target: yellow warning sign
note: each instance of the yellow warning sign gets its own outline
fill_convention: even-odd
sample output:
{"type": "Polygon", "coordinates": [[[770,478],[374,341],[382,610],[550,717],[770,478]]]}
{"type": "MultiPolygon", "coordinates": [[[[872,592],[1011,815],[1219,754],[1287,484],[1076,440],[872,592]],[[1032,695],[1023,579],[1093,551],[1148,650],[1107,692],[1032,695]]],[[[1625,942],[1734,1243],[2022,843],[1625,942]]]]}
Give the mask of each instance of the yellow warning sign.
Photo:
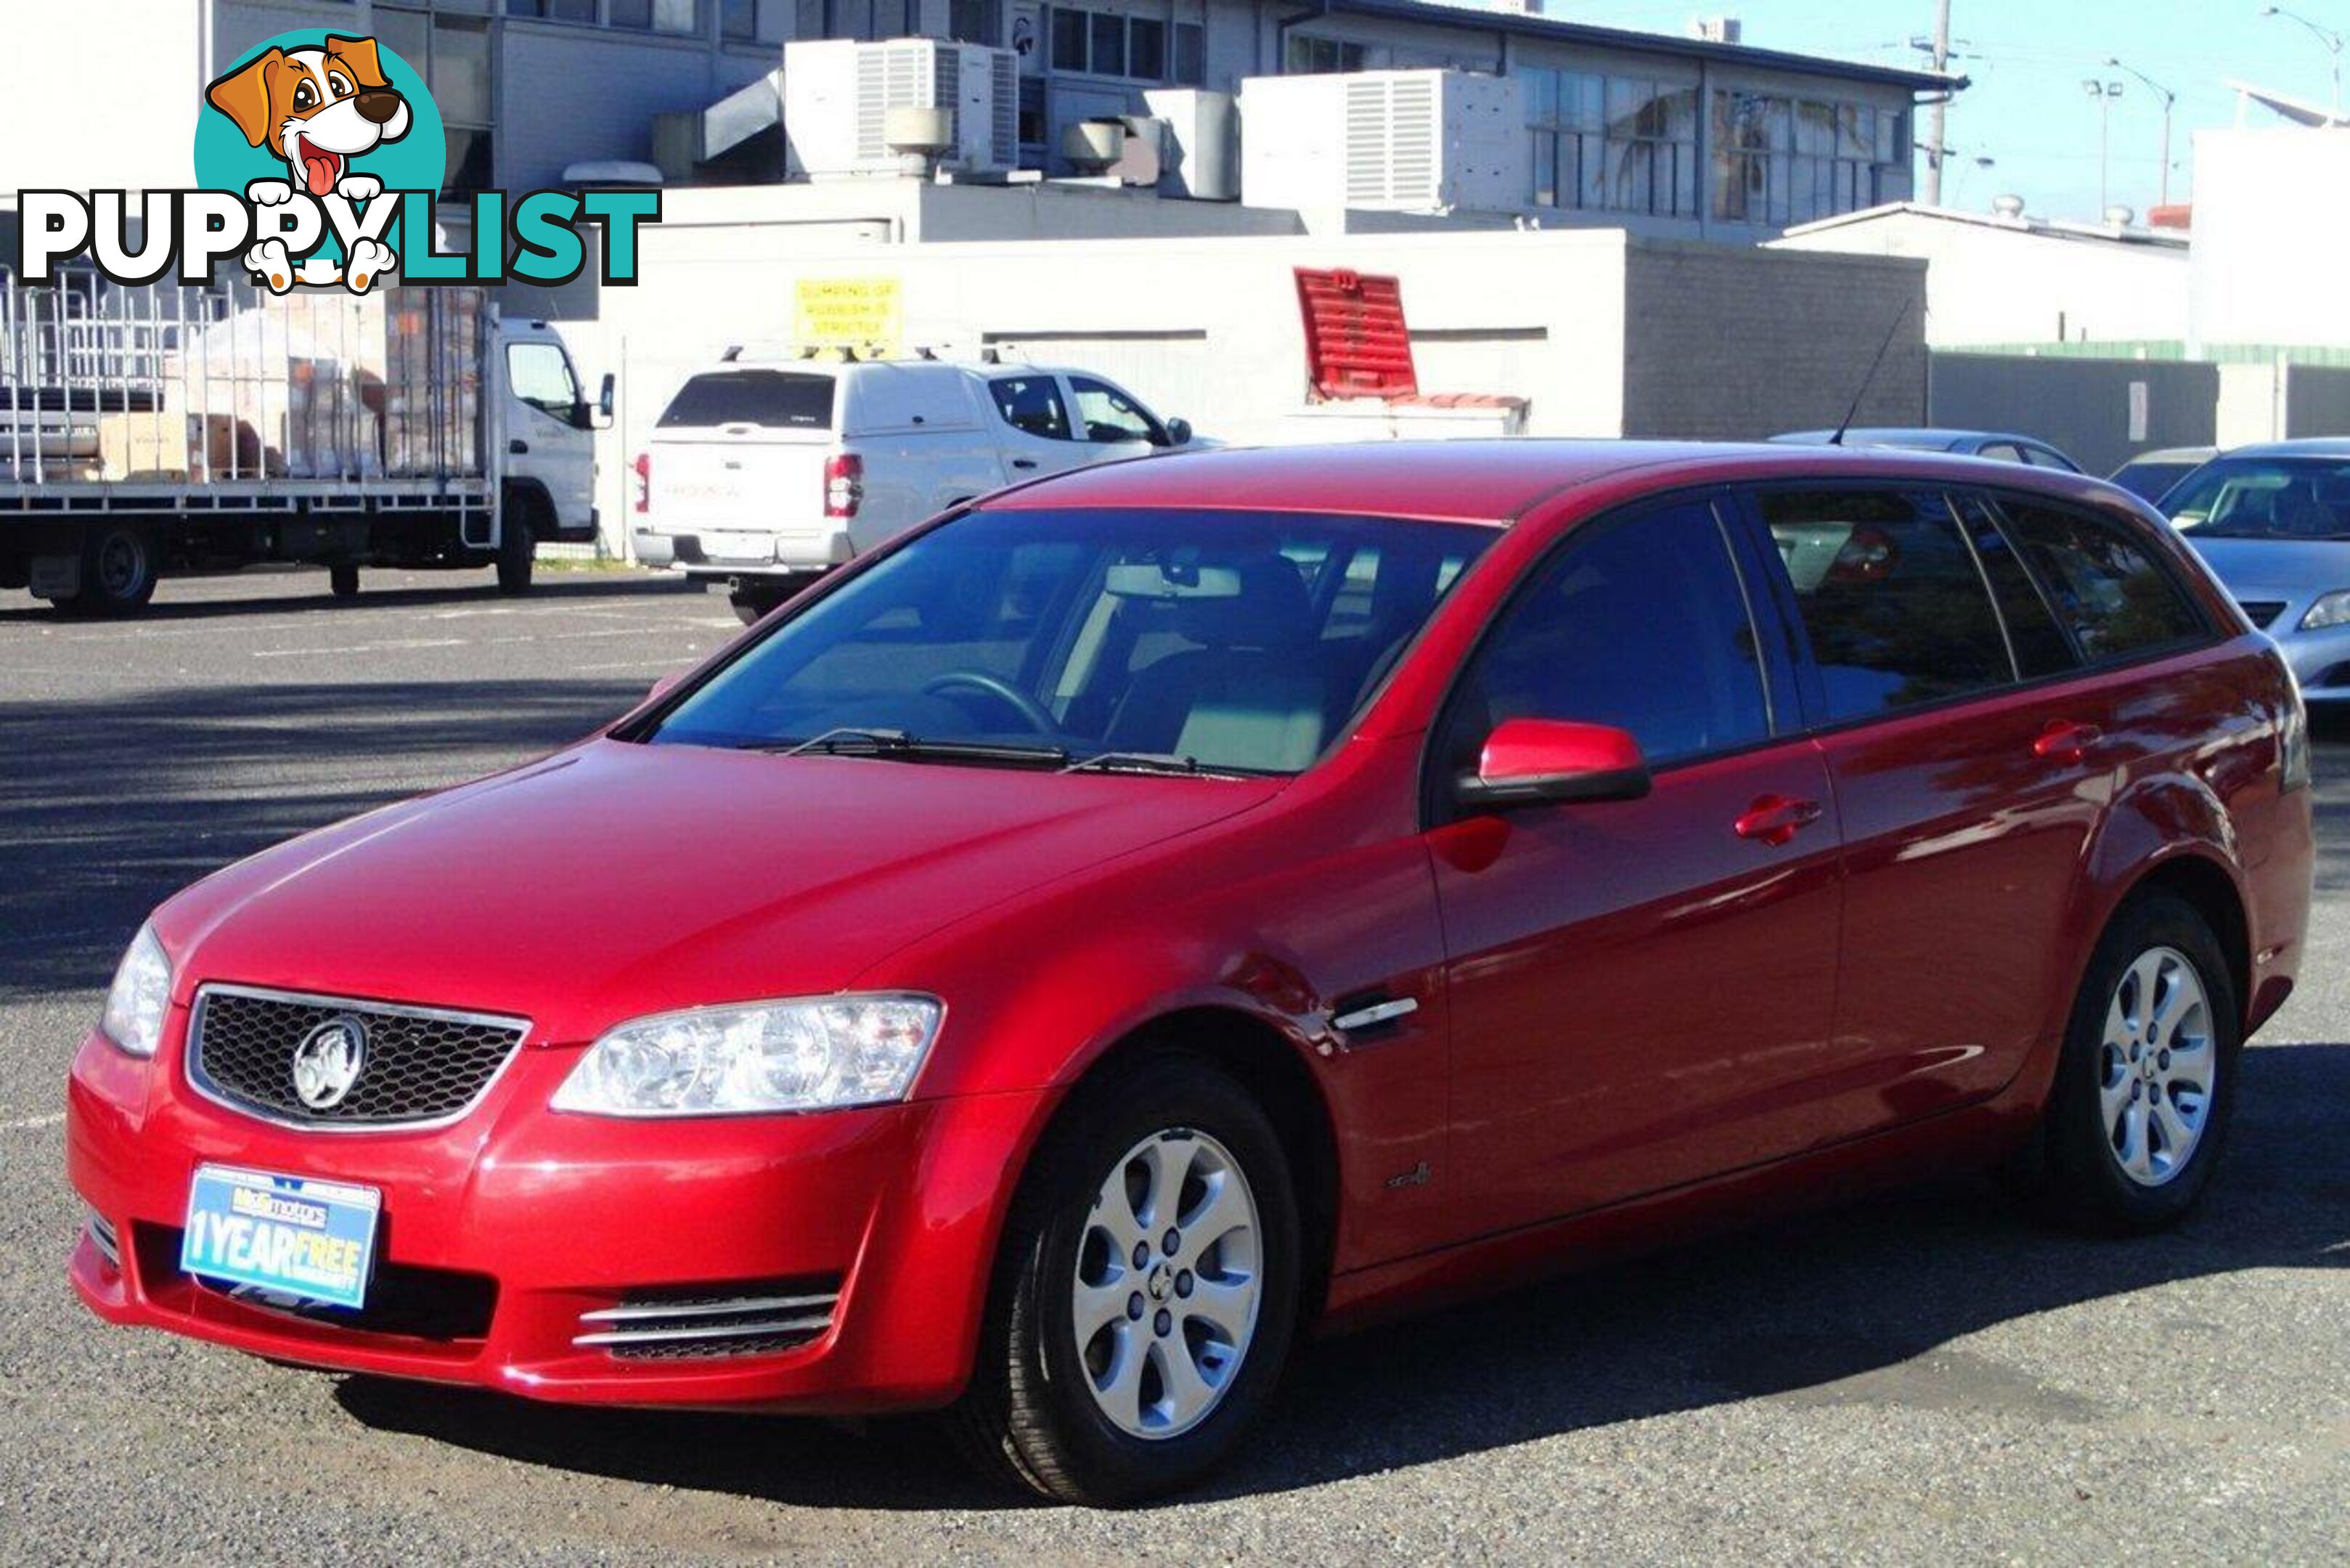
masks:
{"type": "Polygon", "coordinates": [[[899,278],[803,278],[796,283],[795,339],[802,347],[896,349],[902,332],[901,286],[899,278]]]}

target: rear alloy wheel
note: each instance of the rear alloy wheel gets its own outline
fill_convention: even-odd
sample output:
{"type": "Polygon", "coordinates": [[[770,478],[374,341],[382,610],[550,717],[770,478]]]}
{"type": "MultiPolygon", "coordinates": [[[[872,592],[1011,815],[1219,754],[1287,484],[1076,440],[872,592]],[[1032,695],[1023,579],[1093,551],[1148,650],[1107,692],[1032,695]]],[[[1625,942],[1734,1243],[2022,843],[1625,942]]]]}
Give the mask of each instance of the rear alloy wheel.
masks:
{"type": "Polygon", "coordinates": [[[80,582],[78,593],[60,607],[85,615],[129,614],[143,607],[151,600],[159,579],[153,541],[144,529],[130,524],[109,524],[93,528],[85,539],[80,561],[80,582]]]}
{"type": "Polygon", "coordinates": [[[1264,1405],[1285,1361],[1297,1314],[1301,1237],[1293,1178],[1276,1132],[1253,1096],[1214,1065],[1187,1054],[1147,1058],[1077,1091],[1040,1145],[1010,1217],[972,1386],[957,1413],[957,1430],[978,1461],[995,1474],[1059,1501],[1113,1506],[1180,1490],[1198,1481],[1225,1459],[1264,1405]]]}
{"type": "Polygon", "coordinates": [[[2169,1226],[2186,1214],[2209,1183],[2224,1141],[2240,1045],[2240,1017],[2231,974],[2208,924],[2191,905],[2165,893],[2136,899],[2117,915],[2094,958],[2074,1010],[2048,1115],[2047,1148],[2052,1195],[2072,1219],[2099,1231],[2146,1231],[2169,1226]]]}

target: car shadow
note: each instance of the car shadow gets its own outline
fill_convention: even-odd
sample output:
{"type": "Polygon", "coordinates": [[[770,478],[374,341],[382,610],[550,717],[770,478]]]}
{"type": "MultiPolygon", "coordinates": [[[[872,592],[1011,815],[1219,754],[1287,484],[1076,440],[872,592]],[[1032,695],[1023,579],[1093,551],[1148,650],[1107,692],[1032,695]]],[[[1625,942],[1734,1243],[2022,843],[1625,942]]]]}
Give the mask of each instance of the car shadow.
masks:
{"type": "MultiPolygon", "coordinates": [[[[187,595],[186,584],[226,582],[241,574],[197,574],[163,579],[153,600],[134,617],[115,619],[66,616],[41,601],[12,595],[0,603],[0,629],[10,626],[134,628],[147,624],[207,620],[308,610],[323,613],[438,606],[453,603],[502,603],[484,573],[469,571],[452,576],[445,586],[399,587],[368,587],[383,577],[364,578],[362,592],[351,600],[334,597],[324,572],[305,569],[307,592],[259,591],[250,597],[231,597],[187,595]]],[[[676,596],[703,592],[702,587],[679,576],[595,571],[541,571],[523,603],[585,602],[620,597],[676,596]]],[[[259,572],[248,575],[257,591],[269,583],[284,584],[292,572],[259,572]]]]}
{"type": "MultiPolygon", "coordinates": [[[[2350,1096],[2350,1046],[2280,1044],[2248,1053],[2228,1161],[2202,1209],[2177,1231],[2130,1241],[2091,1240],[2042,1226],[1977,1183],[1944,1184],[1579,1274],[1302,1349],[1262,1428],[1207,1489],[1158,1506],[1282,1492],[1701,1407],[1753,1399],[1921,1407],[2063,1423],[2092,1420],[2107,1412],[2095,1389],[2055,1386],[1956,1342],[1997,1324],[2180,1281],[2261,1268],[2336,1269],[2350,1261],[2350,1144],[2334,1137],[2331,1109],[2350,1096]]],[[[1024,1506],[964,1475],[934,1427],[901,1419],[852,1433],[815,1420],[552,1407],[494,1396],[352,1378],[337,1390],[341,1407],[362,1424],[560,1469],[795,1505],[897,1510],[1024,1506]]],[[[2219,1332],[2180,1318],[2179,1334],[2219,1332]]]]}

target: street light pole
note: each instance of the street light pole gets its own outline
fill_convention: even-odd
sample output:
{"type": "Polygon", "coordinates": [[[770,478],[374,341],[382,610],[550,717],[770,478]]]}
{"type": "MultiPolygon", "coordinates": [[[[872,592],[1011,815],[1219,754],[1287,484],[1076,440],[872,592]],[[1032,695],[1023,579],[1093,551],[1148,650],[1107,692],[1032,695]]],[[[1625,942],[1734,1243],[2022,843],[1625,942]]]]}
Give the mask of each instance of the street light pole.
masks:
{"type": "Polygon", "coordinates": [[[2105,62],[2108,67],[2121,69],[2140,81],[2161,97],[2163,106],[2162,158],[2160,179],[2160,204],[2168,206],[2170,199],[2170,181],[2173,119],[2177,97],[2175,92],[2116,57],[2110,57],[2105,62]]]}
{"type": "Polygon", "coordinates": [[[2109,207],[2109,149],[2110,109],[2113,102],[2124,94],[2124,83],[2089,79],[2083,82],[2084,90],[2097,101],[2100,117],[2099,184],[2098,222],[2103,223],[2109,207]]]}
{"type": "Polygon", "coordinates": [[[2301,14],[2280,5],[2270,5],[2262,7],[2260,15],[2264,17],[2277,17],[2296,23],[2315,36],[2330,54],[2334,114],[2339,119],[2344,110],[2343,84],[2343,60],[2345,40],[2342,33],[2324,26],[2301,14]]]}

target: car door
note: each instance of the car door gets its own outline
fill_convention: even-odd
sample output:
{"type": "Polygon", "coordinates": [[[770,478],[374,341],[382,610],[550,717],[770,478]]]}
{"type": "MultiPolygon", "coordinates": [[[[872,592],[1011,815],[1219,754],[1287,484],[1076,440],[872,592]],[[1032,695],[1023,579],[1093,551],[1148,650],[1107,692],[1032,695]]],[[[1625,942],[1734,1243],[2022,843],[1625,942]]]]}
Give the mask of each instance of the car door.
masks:
{"type": "Polygon", "coordinates": [[[559,529],[577,530],[588,525],[593,493],[594,441],[587,405],[565,348],[552,337],[511,339],[506,345],[506,374],[511,400],[508,412],[506,472],[516,479],[535,480],[545,486],[559,529]]]}
{"type": "Polygon", "coordinates": [[[1597,520],[1578,527],[1512,598],[1465,667],[1430,744],[1430,839],[1446,939],[1448,994],[1454,1029],[1453,1149],[1461,1234],[1492,1232],[1789,1153],[1819,1136],[1804,1102],[1816,1096],[1830,1037],[1839,904],[1836,825],[1823,757],[1798,728],[1782,633],[1749,590],[1760,563],[1744,559],[1716,508],[1701,498],[1597,520]],[[1449,804],[1448,782],[1473,762],[1495,723],[1520,716],[1575,720],[1630,730],[1654,769],[1647,797],[1472,815],[1449,804]]]}
{"type": "Polygon", "coordinates": [[[1049,372],[1023,370],[993,376],[988,382],[989,398],[997,418],[995,433],[1003,451],[1007,481],[1016,482],[1071,469],[1092,460],[1089,447],[1075,439],[1071,413],[1058,378],[1049,372]]]}
{"type": "Polygon", "coordinates": [[[1783,568],[1773,579],[1808,649],[1806,697],[1840,804],[1846,877],[1835,1051],[1849,1079],[1825,1116],[1850,1135],[1877,1130],[1989,1093],[2009,1081],[2047,1020],[2046,998],[2070,945],[2064,925],[2085,842],[2100,809],[2095,712],[2069,681],[2079,659],[1987,509],[1929,487],[1760,488],[1751,501],[1783,568]]]}

